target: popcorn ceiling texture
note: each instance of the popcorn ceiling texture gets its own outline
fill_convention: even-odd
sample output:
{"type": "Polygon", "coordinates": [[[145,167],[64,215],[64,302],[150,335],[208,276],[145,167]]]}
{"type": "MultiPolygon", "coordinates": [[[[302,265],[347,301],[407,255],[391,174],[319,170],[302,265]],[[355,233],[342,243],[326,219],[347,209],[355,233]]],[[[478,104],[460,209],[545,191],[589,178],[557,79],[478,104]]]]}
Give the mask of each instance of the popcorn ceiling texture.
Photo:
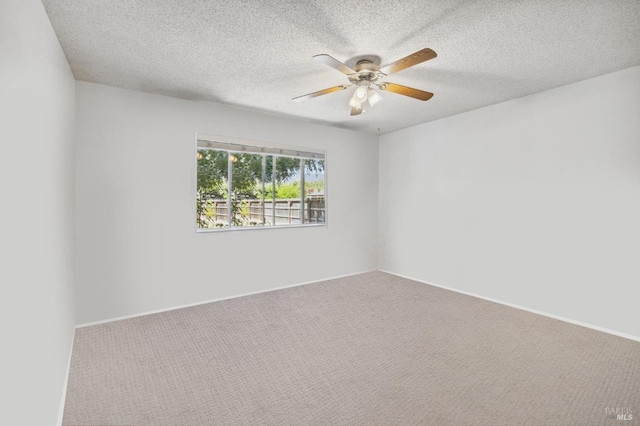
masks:
{"type": "Polygon", "coordinates": [[[634,66],[640,65],[640,0],[535,1],[423,1],[419,0],[366,2],[346,0],[301,1],[297,0],[197,1],[160,0],[102,1],[42,0],[76,78],[80,80],[189,99],[211,101],[368,132],[388,132],[634,66]],[[382,93],[384,101],[361,116],[350,117],[347,103],[353,88],[295,104],[291,98],[347,82],[346,76],[312,60],[313,54],[327,53],[352,66],[359,58],[377,56],[385,65],[425,47],[433,48],[439,57],[390,77],[386,80],[436,93],[430,101],[422,102],[391,93],[382,93]]]}

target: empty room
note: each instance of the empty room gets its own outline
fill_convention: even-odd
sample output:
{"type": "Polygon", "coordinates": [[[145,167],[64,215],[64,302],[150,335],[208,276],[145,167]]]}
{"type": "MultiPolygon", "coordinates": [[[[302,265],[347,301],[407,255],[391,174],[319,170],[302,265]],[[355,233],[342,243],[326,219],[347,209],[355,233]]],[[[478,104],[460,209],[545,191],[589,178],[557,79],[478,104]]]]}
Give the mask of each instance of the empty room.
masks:
{"type": "Polygon", "coordinates": [[[0,424],[9,426],[312,425],[559,426],[640,425],[640,4],[639,0],[301,1],[0,0],[0,258],[2,357],[0,376],[0,424]]]}

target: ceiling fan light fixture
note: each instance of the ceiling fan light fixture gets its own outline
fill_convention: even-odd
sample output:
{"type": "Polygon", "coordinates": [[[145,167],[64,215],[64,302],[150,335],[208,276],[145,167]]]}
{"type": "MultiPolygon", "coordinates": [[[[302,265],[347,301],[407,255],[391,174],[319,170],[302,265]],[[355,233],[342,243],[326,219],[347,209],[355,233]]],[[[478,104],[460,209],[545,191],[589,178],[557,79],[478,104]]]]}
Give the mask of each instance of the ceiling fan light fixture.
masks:
{"type": "Polygon", "coordinates": [[[368,96],[368,87],[364,86],[361,86],[356,89],[354,96],[357,100],[357,101],[362,102],[366,101],[368,96]]]}
{"type": "Polygon", "coordinates": [[[383,99],[381,95],[374,91],[373,89],[369,88],[368,92],[366,93],[368,94],[367,98],[370,105],[370,106],[374,106],[383,99]]]}
{"type": "Polygon", "coordinates": [[[353,108],[361,109],[363,104],[356,96],[355,93],[351,98],[349,102],[349,106],[350,106],[353,108]]]}

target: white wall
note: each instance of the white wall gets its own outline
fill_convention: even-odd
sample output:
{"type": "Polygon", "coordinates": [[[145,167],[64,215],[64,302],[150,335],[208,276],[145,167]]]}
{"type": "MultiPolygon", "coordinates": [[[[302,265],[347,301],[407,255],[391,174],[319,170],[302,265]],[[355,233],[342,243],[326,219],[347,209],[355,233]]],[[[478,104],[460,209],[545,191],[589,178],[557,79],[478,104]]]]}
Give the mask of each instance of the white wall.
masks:
{"type": "Polygon", "coordinates": [[[635,336],[640,336],[640,307],[637,296],[640,275],[640,66],[385,135],[380,138],[380,186],[379,191],[380,269],[635,336]]]}
{"type": "Polygon", "coordinates": [[[0,277],[0,330],[2,337],[0,372],[0,425],[54,425],[57,421],[75,322],[74,313],[73,277],[74,149],[75,81],[40,0],[1,0],[0,5],[0,277]]]}
{"type": "Polygon", "coordinates": [[[376,269],[377,197],[377,136],[358,133],[209,103],[195,102],[79,82],[77,86],[77,192],[76,217],[78,324],[167,308],[341,275],[376,269]],[[223,135],[303,147],[327,149],[328,226],[317,228],[276,229],[227,232],[199,235],[194,231],[195,185],[195,132],[223,135]]]}

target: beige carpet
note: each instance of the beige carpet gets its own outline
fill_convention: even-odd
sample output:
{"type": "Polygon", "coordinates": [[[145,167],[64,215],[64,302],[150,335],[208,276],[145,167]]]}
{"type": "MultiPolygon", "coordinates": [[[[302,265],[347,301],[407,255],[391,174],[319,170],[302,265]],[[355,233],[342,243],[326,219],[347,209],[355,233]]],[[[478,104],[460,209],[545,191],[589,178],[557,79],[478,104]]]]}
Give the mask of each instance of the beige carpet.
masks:
{"type": "Polygon", "coordinates": [[[375,272],[79,329],[76,331],[63,425],[513,425],[638,425],[640,416],[640,343],[379,272],[375,272]],[[616,420],[606,408],[632,409],[633,421],[616,420]]]}

